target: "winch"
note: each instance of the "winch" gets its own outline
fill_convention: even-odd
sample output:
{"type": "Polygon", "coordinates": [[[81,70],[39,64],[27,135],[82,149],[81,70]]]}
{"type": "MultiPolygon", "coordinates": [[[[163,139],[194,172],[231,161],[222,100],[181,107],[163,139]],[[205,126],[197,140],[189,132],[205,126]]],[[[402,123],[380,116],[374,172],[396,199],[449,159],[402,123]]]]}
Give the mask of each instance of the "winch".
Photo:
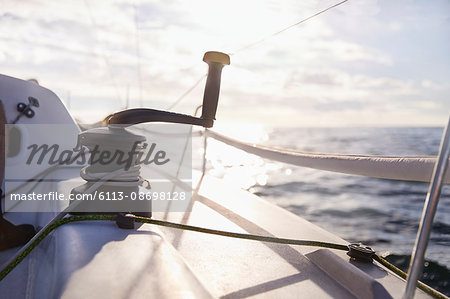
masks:
{"type": "Polygon", "coordinates": [[[141,156],[146,145],[144,136],[133,133],[127,127],[140,123],[155,122],[175,123],[201,126],[207,128],[212,127],[215,119],[220,89],[221,73],[223,66],[231,63],[228,55],[220,52],[211,51],[205,53],[203,59],[209,66],[202,107],[202,116],[198,117],[166,111],[145,108],[129,109],[112,114],[107,120],[107,126],[90,129],[79,134],[78,143],[76,150],[82,151],[85,146],[89,151],[88,165],[82,169],[80,175],[87,183],[72,189],[73,198],[79,198],[84,194],[92,195],[89,200],[78,201],[72,213],[95,212],[116,212],[131,213],[151,217],[151,201],[134,201],[133,194],[139,193],[139,188],[143,188],[145,180],[140,175],[139,157],[141,156]],[[133,204],[129,206],[125,203],[133,200],[133,204]],[[103,198],[98,197],[103,194],[103,198]]]}
{"type": "Polygon", "coordinates": [[[151,202],[133,203],[133,208],[137,208],[138,203],[140,210],[132,210],[123,211],[124,201],[129,201],[133,199],[133,194],[138,194],[140,186],[145,182],[140,176],[140,166],[137,162],[138,155],[143,152],[143,144],[146,139],[144,136],[135,134],[123,127],[101,127],[88,130],[79,134],[78,139],[77,149],[81,151],[85,146],[88,150],[89,154],[88,165],[81,170],[80,175],[87,183],[77,187],[72,190],[73,198],[84,200],[78,204],[75,211],[80,212],[132,212],[144,216],[151,217],[151,202]],[[87,193],[92,194],[92,198],[80,196],[87,193]]]}

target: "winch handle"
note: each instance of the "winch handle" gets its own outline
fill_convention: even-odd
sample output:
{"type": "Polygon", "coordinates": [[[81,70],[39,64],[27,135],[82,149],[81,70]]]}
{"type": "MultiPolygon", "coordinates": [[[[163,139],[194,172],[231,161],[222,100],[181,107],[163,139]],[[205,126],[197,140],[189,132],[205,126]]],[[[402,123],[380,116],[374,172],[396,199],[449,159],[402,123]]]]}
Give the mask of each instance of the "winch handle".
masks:
{"type": "Polygon", "coordinates": [[[219,52],[212,51],[204,53],[203,61],[207,63],[209,67],[208,72],[204,93],[201,119],[215,120],[216,110],[217,112],[218,100],[220,91],[221,77],[221,73],[224,66],[230,64],[230,59],[229,55],[219,52]]]}
{"type": "Polygon", "coordinates": [[[129,109],[118,112],[111,115],[108,120],[108,125],[113,126],[120,126],[124,127],[136,124],[148,122],[164,122],[197,125],[209,128],[213,126],[217,109],[220,90],[221,74],[223,66],[230,64],[230,57],[224,53],[212,51],[205,53],[203,59],[209,66],[205,88],[203,102],[202,113],[201,117],[196,117],[189,115],[160,110],[144,108],[129,109]]]}

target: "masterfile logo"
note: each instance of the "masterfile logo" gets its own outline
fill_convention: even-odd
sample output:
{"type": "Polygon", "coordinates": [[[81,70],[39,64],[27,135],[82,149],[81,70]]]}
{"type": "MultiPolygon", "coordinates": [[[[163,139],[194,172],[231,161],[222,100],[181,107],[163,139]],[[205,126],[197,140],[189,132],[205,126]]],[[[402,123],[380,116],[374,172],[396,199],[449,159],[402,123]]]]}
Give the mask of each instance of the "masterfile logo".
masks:
{"type": "Polygon", "coordinates": [[[5,212],[60,212],[75,202],[82,202],[75,211],[84,212],[147,211],[150,204],[152,211],[187,211],[192,195],[192,127],[188,125],[168,124],[143,124],[121,129],[104,127],[83,131],[73,124],[36,125],[16,124],[6,126],[7,137],[5,159],[6,163],[5,176],[5,212]]]}

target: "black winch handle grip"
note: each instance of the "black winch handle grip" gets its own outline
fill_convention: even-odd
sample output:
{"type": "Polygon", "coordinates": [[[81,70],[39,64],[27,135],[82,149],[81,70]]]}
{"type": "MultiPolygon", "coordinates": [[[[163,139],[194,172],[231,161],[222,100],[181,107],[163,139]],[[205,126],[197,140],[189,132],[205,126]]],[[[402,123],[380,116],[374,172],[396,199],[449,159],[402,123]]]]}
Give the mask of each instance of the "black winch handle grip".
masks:
{"type": "Polygon", "coordinates": [[[230,57],[226,54],[219,52],[211,51],[205,53],[203,59],[209,66],[208,74],[205,87],[204,94],[202,112],[201,118],[206,120],[210,120],[214,121],[217,109],[220,90],[221,76],[222,68],[226,65],[230,65],[230,57]]]}
{"type": "Polygon", "coordinates": [[[202,114],[200,118],[189,115],[176,113],[171,112],[145,108],[131,109],[124,110],[113,114],[108,118],[108,125],[117,126],[126,126],[148,122],[160,122],[179,123],[197,125],[209,128],[213,126],[217,109],[220,89],[221,73],[223,66],[230,64],[230,59],[228,55],[220,52],[211,51],[205,53],[203,59],[209,66],[203,101],[202,114]]]}

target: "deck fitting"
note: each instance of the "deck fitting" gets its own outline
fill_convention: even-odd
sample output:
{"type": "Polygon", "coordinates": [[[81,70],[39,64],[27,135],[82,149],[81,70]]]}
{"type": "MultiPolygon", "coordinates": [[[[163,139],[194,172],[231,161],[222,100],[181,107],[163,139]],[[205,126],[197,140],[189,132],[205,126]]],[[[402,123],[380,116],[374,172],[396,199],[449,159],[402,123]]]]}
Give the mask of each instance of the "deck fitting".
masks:
{"type": "Polygon", "coordinates": [[[372,248],[364,245],[360,243],[353,243],[348,245],[349,250],[346,254],[356,261],[366,262],[371,263],[373,260],[373,256],[375,252],[372,248]]]}
{"type": "Polygon", "coordinates": [[[116,220],[116,223],[119,228],[126,229],[134,229],[135,215],[128,213],[118,213],[116,220]]]}

